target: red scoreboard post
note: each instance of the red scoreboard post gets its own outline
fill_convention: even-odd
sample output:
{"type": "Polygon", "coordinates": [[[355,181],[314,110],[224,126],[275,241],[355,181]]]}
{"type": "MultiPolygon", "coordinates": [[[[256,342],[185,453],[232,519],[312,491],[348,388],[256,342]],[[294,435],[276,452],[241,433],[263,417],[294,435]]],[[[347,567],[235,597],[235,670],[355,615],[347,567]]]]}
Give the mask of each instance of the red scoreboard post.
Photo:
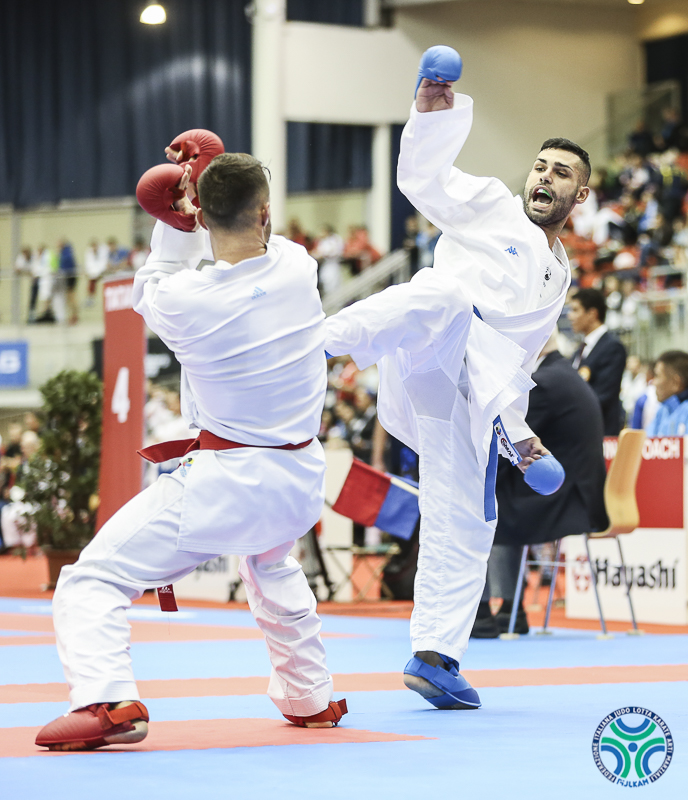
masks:
{"type": "Polygon", "coordinates": [[[100,502],[97,518],[97,530],[122,506],[142,489],[143,461],[136,451],[142,447],[144,435],[145,374],[144,367],[146,348],[144,319],[132,309],[133,276],[132,277],[115,279],[106,282],[104,288],[105,332],[103,350],[104,393],[103,400],[103,421],[99,483],[100,502]]]}

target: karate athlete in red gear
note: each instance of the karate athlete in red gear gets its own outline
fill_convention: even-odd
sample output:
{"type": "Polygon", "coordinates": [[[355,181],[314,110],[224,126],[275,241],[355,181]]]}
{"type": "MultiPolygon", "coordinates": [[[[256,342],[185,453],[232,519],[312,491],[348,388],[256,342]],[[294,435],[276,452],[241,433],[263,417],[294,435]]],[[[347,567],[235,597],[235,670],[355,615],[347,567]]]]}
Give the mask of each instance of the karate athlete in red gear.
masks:
{"type": "Polygon", "coordinates": [[[300,726],[332,727],[346,711],[346,701],[333,702],[332,680],[326,666],[314,596],[298,563],[288,555],[293,543],[319,519],[324,497],[324,455],[317,437],[326,386],[323,313],[317,289],[317,264],[302,247],[270,233],[269,189],[262,164],[247,154],[222,154],[203,165],[205,139],[196,153],[172,147],[175,163],[153,168],[140,181],[137,194],[144,208],[158,217],[148,259],[134,279],[134,307],[175,354],[182,366],[182,411],[187,422],[202,431],[184,468],[163,476],[124,506],[102,528],[75,565],[63,569],[54,597],[54,619],[58,650],[70,688],[71,710],[41,730],[35,743],[56,750],[77,750],[141,741],[147,734],[148,712],[141,702],[131,668],[126,610],[148,588],[163,587],[191,572],[198,564],[224,553],[241,555],[240,571],[253,615],[266,638],[272,669],[268,694],[287,719],[300,726]],[[196,176],[200,211],[191,202],[185,191],[196,176]],[[196,270],[207,249],[209,237],[215,264],[196,270]]]}

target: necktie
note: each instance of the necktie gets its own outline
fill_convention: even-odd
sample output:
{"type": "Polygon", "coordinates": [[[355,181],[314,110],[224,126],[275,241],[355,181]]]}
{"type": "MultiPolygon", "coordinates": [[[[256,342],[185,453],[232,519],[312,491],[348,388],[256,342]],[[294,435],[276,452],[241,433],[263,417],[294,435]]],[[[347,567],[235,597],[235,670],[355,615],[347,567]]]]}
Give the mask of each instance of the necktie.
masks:
{"type": "Polygon", "coordinates": [[[574,356],[572,361],[572,365],[574,369],[578,369],[582,360],[582,359],[586,344],[584,340],[580,345],[574,356]]]}

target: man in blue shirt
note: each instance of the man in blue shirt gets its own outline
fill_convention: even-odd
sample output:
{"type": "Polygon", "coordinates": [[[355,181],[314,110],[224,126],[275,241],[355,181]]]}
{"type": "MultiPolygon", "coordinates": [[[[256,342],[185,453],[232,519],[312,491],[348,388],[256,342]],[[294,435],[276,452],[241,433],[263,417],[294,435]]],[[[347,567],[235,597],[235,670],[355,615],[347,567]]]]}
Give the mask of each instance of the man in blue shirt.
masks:
{"type": "Polygon", "coordinates": [[[685,436],[688,424],[688,353],[678,350],[664,352],[657,360],[654,370],[654,383],[657,395],[657,399],[661,404],[656,416],[647,428],[647,436],[685,436]]]}

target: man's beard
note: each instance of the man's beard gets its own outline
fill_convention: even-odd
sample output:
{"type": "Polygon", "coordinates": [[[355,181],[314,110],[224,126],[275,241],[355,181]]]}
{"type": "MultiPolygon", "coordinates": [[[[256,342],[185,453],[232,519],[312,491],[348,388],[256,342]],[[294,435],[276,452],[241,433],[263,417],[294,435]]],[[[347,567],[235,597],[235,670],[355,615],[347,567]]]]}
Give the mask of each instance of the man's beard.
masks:
{"type": "Polygon", "coordinates": [[[542,227],[549,227],[565,221],[567,219],[575,205],[575,197],[557,197],[553,198],[552,202],[546,209],[534,211],[531,206],[532,200],[532,189],[529,201],[524,196],[523,201],[524,212],[533,223],[542,227]]]}

